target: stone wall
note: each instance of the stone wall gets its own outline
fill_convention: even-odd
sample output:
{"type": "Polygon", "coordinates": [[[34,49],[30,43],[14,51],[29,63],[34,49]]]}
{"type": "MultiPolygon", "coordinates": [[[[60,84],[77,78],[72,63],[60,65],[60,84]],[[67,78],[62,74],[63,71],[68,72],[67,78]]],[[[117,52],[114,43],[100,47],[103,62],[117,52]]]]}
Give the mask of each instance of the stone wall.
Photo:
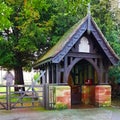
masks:
{"type": "Polygon", "coordinates": [[[83,87],[82,85],[82,103],[87,105],[91,105],[89,104],[94,105],[101,107],[99,106],[111,106],[111,86],[109,85],[99,85],[93,86],[89,85],[91,86],[84,85],[83,87]]]}
{"type": "Polygon", "coordinates": [[[95,88],[95,97],[96,105],[99,106],[111,106],[111,86],[109,85],[97,85],[95,88]]]}
{"type": "MultiPolygon", "coordinates": [[[[109,85],[83,85],[82,88],[82,99],[81,97],[82,104],[89,105],[95,105],[99,107],[104,106],[102,107],[107,106],[111,106],[111,86],[109,85]]],[[[50,87],[49,85],[49,88],[53,88],[52,93],[50,91],[49,96],[49,104],[54,98],[53,102],[54,100],[54,108],[58,108],[64,106],[62,107],[66,106],[66,108],[71,108],[71,90],[70,86],[58,86],[54,85],[56,86],[52,86],[50,87]]]]}
{"type": "Polygon", "coordinates": [[[71,90],[70,86],[62,86],[53,85],[49,86],[49,103],[52,103],[54,100],[54,108],[56,108],[60,109],[60,107],[72,108],[71,107],[71,90]]]}
{"type": "Polygon", "coordinates": [[[55,89],[55,95],[56,99],[55,97],[56,101],[56,105],[60,103],[62,103],[62,104],[67,106],[67,108],[71,108],[71,91],[69,86],[56,86],[55,89]]]}

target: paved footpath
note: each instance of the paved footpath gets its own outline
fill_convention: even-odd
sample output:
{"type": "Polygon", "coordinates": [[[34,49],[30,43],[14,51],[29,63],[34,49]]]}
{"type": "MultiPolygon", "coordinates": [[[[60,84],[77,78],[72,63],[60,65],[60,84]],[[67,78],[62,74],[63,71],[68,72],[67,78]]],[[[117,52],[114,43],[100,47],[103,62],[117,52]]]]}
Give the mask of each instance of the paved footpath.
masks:
{"type": "Polygon", "coordinates": [[[10,111],[0,110],[0,120],[120,120],[120,109],[118,108],[93,108],[91,109],[75,109],[63,110],[59,110],[43,111],[36,109],[15,109],[10,111]]]}

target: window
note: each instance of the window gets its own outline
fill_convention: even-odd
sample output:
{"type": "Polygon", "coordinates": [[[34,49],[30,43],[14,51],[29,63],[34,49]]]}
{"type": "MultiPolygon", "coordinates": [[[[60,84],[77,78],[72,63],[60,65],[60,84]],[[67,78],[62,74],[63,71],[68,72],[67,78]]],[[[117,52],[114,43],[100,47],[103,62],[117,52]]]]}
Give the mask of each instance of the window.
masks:
{"type": "Polygon", "coordinates": [[[79,51],[80,52],[84,52],[89,53],[90,51],[90,47],[88,39],[86,37],[82,37],[80,41],[79,48],[78,52],[79,51]]]}

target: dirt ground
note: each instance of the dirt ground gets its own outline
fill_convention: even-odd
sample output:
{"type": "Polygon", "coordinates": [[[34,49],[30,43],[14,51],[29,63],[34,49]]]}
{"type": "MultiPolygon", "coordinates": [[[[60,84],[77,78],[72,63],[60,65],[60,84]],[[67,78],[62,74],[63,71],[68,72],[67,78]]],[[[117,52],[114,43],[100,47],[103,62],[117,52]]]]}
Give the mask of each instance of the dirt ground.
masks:
{"type": "Polygon", "coordinates": [[[32,108],[28,109],[24,108],[25,109],[16,109],[9,111],[4,110],[0,110],[0,120],[120,120],[120,109],[118,108],[114,108],[110,107],[112,108],[99,108],[83,109],[74,109],[58,110],[50,110],[50,111],[35,109],[30,109],[32,108]]]}

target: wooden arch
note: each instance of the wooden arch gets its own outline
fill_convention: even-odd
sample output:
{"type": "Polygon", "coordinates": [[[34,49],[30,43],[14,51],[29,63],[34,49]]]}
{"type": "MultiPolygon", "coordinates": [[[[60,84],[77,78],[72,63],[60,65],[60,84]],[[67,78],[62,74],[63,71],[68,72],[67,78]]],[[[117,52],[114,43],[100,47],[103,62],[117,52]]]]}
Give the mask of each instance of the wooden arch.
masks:
{"type": "Polygon", "coordinates": [[[98,69],[98,65],[97,67],[95,63],[92,59],[80,58],[75,58],[72,62],[67,68],[66,76],[65,80],[67,80],[65,82],[67,83],[70,72],[74,66],[75,64],[84,59],[85,60],[87,61],[93,66],[97,73],[98,79],[98,81],[100,81],[101,75],[99,74],[100,72],[99,67],[98,69]]]}

